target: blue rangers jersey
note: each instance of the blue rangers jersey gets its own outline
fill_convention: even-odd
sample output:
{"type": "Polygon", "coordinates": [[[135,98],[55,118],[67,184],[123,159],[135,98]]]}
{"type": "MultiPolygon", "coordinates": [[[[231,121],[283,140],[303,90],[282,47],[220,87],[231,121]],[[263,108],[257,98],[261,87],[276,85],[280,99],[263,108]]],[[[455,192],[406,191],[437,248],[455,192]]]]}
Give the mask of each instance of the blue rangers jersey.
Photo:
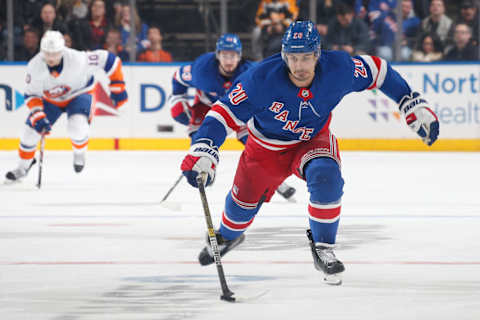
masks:
{"type": "Polygon", "coordinates": [[[240,76],[226,95],[214,104],[208,113],[202,125],[195,135],[193,143],[202,138],[210,138],[215,146],[221,146],[228,133],[247,123],[249,132],[249,138],[266,148],[272,150],[282,150],[311,139],[328,126],[331,118],[331,112],[347,93],[377,88],[398,103],[404,95],[410,94],[411,89],[404,79],[384,60],[378,57],[365,55],[352,57],[342,51],[323,51],[316,66],[314,78],[309,88],[297,88],[289,78],[287,66],[278,53],[251,68],[240,76]]]}
{"type": "MultiPolygon", "coordinates": [[[[197,93],[200,101],[207,105],[210,105],[226,93],[227,90],[231,87],[234,80],[242,73],[252,66],[254,63],[250,61],[242,60],[239,64],[231,78],[226,78],[221,75],[219,71],[219,63],[214,52],[210,52],[200,56],[191,64],[183,66],[176,71],[172,80],[173,96],[181,96],[186,94],[188,87],[193,87],[199,90],[197,93]]],[[[172,106],[175,101],[171,102],[172,106]]]]}

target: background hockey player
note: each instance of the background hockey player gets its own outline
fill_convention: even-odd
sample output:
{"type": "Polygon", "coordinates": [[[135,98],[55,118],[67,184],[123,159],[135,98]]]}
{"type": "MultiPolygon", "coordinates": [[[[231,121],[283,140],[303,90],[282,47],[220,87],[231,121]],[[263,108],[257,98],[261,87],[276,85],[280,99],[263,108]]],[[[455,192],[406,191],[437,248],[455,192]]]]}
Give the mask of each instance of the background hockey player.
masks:
{"type": "MultiPolygon", "coordinates": [[[[213,105],[194,138],[189,152],[182,162],[181,169],[191,185],[197,186],[195,179],[200,172],[208,173],[207,185],[213,181],[219,160],[218,149],[223,143],[227,134],[248,122],[249,138],[238,165],[232,188],[228,193],[217,237],[222,255],[244,241],[244,232],[249,227],[263,202],[268,202],[274,189],[287,177],[294,174],[305,181],[310,195],[308,210],[310,230],[308,230],[315,267],[324,272],[327,283],[340,285],[344,265],[333,253],[339,222],[344,181],[341,174],[340,158],[337,140],[329,129],[332,111],[347,93],[377,88],[397,103],[409,127],[418,134],[424,143],[431,146],[439,135],[439,121],[419,92],[412,91],[406,81],[383,59],[369,55],[351,57],[346,52],[321,50],[320,36],[311,21],[298,21],[291,24],[284,35],[282,42],[282,52],[263,61],[240,76],[228,93],[213,105]]],[[[200,253],[199,260],[202,265],[211,264],[213,259],[209,245],[200,253]]]]}
{"type": "Polygon", "coordinates": [[[39,53],[28,63],[26,79],[25,103],[30,110],[23,133],[20,140],[19,153],[20,158],[18,167],[6,174],[7,182],[16,181],[26,176],[30,168],[35,162],[34,154],[41,135],[49,135],[53,125],[62,114],[66,113],[68,118],[67,131],[72,143],[73,151],[73,164],[75,172],[81,172],[85,165],[85,154],[89,138],[89,127],[92,116],[92,93],[95,84],[94,73],[99,69],[103,69],[110,81],[111,98],[117,108],[124,104],[127,100],[127,94],[123,77],[121,59],[105,50],[97,50],[89,52],[79,51],[65,47],[63,35],[57,31],[47,31],[41,40],[39,53]]]}
{"type": "MultiPolygon", "coordinates": [[[[183,66],[174,74],[172,81],[173,92],[169,99],[170,108],[172,117],[178,122],[188,126],[188,133],[191,138],[198,129],[214,102],[224,95],[238,76],[251,67],[254,63],[242,58],[242,45],[238,36],[234,34],[224,34],[217,39],[216,47],[216,51],[207,53],[200,56],[191,64],[183,66]],[[190,86],[196,89],[196,93],[193,105],[189,106],[187,91],[190,86]]],[[[277,191],[284,197],[288,199],[295,193],[295,189],[283,183],[279,187],[277,191]]],[[[245,144],[247,140],[248,132],[245,125],[235,129],[239,141],[245,144]]]]}

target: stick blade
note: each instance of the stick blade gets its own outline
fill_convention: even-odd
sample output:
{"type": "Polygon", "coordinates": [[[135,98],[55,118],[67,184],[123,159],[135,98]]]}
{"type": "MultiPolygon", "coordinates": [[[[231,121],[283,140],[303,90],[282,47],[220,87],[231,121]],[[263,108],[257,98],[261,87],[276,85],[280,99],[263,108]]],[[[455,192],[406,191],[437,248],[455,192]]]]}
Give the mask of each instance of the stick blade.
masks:
{"type": "Polygon", "coordinates": [[[266,295],[269,291],[270,290],[265,290],[263,291],[262,291],[250,296],[248,296],[232,297],[235,299],[234,302],[239,303],[246,303],[255,301],[266,295]]]}
{"type": "Polygon", "coordinates": [[[222,300],[233,303],[236,302],[236,298],[234,296],[233,298],[233,293],[232,293],[225,295],[221,295],[220,298],[222,300]]]}

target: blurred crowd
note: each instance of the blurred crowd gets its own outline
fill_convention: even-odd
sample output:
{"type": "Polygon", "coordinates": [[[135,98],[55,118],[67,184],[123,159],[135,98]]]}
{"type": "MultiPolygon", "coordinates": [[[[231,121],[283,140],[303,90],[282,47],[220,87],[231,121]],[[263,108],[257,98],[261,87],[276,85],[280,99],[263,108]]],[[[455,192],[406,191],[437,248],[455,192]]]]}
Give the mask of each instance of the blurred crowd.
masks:
{"type": "MultiPolygon", "coordinates": [[[[348,51],[351,55],[368,54],[378,55],[387,60],[425,62],[442,60],[457,61],[472,61],[479,60],[479,28],[478,3],[474,0],[316,0],[316,26],[323,39],[323,48],[327,49],[348,51]],[[397,22],[397,7],[399,1],[401,8],[401,23],[397,22]],[[402,35],[398,50],[395,50],[396,37],[402,35]]],[[[280,0],[261,0],[255,17],[256,26],[252,35],[252,47],[256,60],[279,51],[281,47],[281,38],[287,26],[292,20],[310,18],[310,1],[280,0]]]]}
{"type": "MultiPolygon", "coordinates": [[[[88,50],[105,49],[117,55],[124,61],[129,61],[132,51],[134,60],[149,62],[172,62],[170,53],[162,49],[162,33],[160,27],[154,24],[147,25],[143,23],[137,11],[132,12],[128,1],[86,0],[27,0],[14,2],[14,61],[29,61],[39,50],[39,41],[44,33],[48,30],[57,30],[64,34],[66,46],[80,50],[88,50]],[[128,42],[133,24],[136,34],[136,43],[128,42]]],[[[0,52],[0,60],[4,60],[6,56],[6,8],[0,8],[0,35],[1,39],[0,52]]]]}
{"type": "MultiPolygon", "coordinates": [[[[425,62],[444,60],[449,61],[479,61],[479,0],[316,0],[316,26],[322,37],[323,49],[343,50],[355,55],[367,53],[380,56],[387,60],[425,62]],[[400,34],[401,39],[396,47],[396,39],[400,34]],[[401,13],[395,9],[399,3],[401,7],[401,13]],[[401,23],[396,17],[401,14],[401,23]]],[[[129,61],[132,55],[135,61],[156,62],[169,62],[175,59],[168,51],[164,50],[162,28],[153,21],[144,22],[136,10],[132,12],[128,1],[80,0],[26,0],[14,2],[14,61],[27,61],[38,52],[39,40],[44,32],[50,29],[59,30],[64,34],[67,45],[80,50],[106,49],[120,56],[122,60],[129,61]],[[129,42],[132,23],[135,27],[136,43],[129,42]]],[[[256,15],[251,17],[251,24],[248,28],[251,41],[251,59],[258,60],[280,51],[283,33],[291,22],[298,19],[308,19],[311,15],[311,0],[258,0],[256,15]]],[[[0,60],[6,60],[6,11],[3,6],[0,10],[0,60]]],[[[173,13],[171,19],[177,19],[173,13]]]]}

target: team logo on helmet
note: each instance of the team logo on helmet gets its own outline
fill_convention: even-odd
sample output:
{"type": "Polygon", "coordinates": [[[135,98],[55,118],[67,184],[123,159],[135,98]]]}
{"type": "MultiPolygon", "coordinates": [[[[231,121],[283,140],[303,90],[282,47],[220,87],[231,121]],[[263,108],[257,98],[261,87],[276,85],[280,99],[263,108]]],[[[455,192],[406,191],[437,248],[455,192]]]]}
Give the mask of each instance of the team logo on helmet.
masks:
{"type": "Polygon", "coordinates": [[[228,33],[220,36],[216,44],[216,52],[223,51],[234,51],[241,55],[242,51],[242,45],[240,40],[238,36],[234,34],[230,34],[228,33]]]}
{"type": "Polygon", "coordinates": [[[283,37],[282,42],[282,56],[285,61],[285,53],[299,53],[314,52],[318,56],[320,56],[321,42],[320,36],[312,21],[295,21],[288,27],[283,37]]]}

